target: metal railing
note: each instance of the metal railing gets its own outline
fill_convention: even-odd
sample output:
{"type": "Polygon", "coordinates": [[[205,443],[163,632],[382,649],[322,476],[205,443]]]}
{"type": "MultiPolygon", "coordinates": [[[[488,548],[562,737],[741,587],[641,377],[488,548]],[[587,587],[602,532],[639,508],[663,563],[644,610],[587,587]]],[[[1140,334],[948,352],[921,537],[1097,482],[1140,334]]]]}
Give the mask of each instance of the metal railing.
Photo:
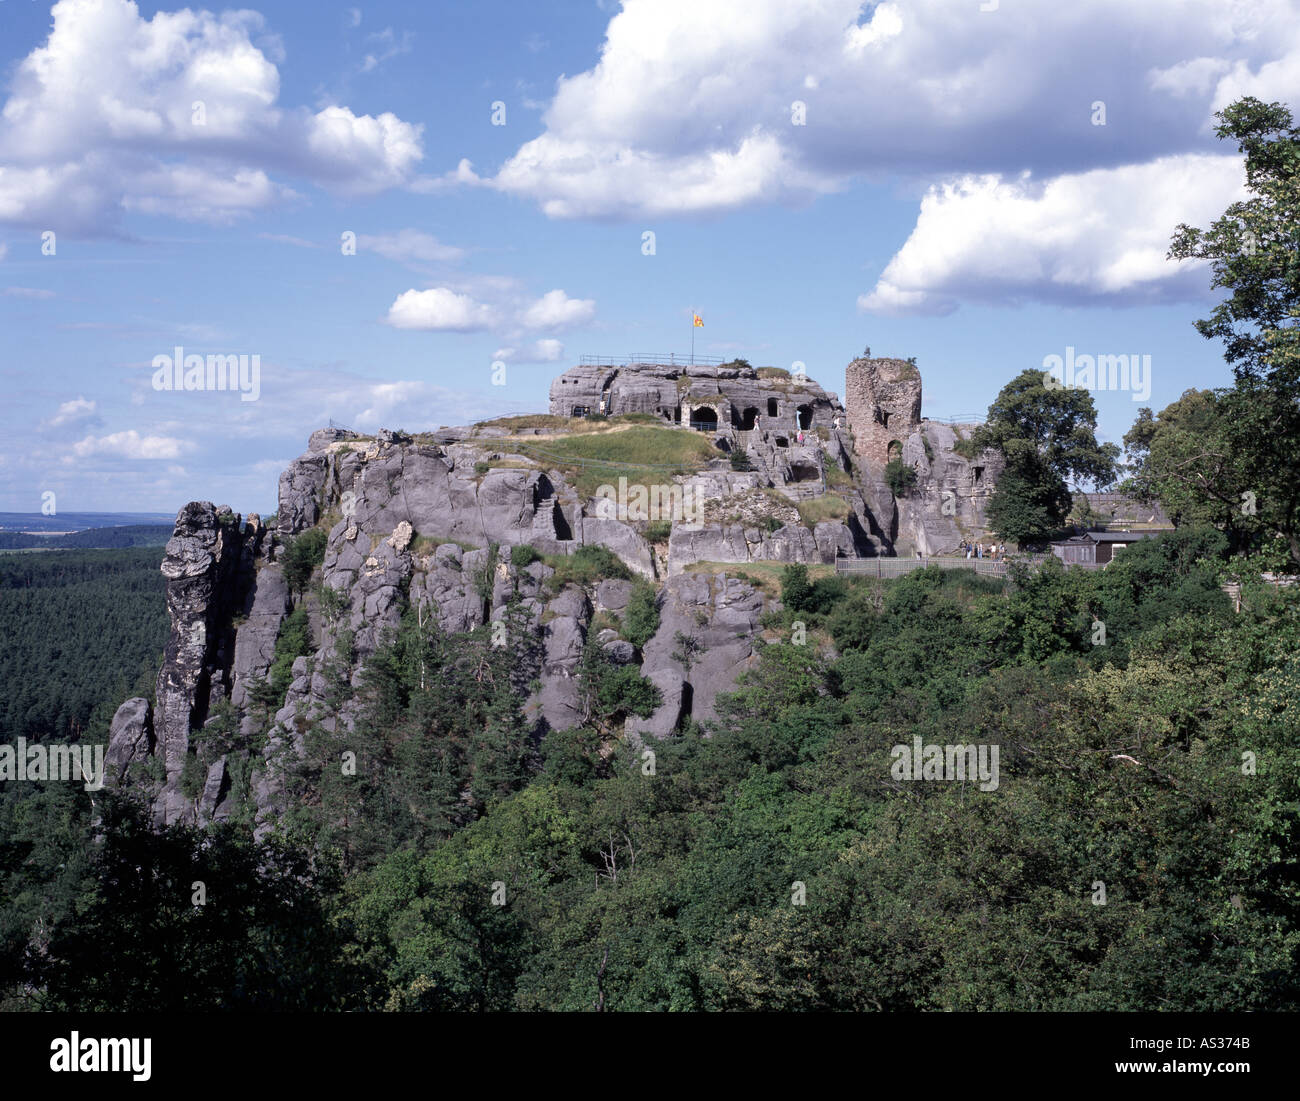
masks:
{"type": "Polygon", "coordinates": [[[835,567],[837,574],[852,574],[872,576],[883,578],[893,578],[931,566],[947,569],[972,569],[978,574],[1002,577],[1006,575],[1008,563],[1002,560],[927,557],[927,558],[878,557],[856,559],[836,558],[835,567]]]}
{"type": "MultiPolygon", "coordinates": [[[[888,557],[853,559],[842,558],[835,561],[836,573],[873,576],[884,578],[895,578],[917,570],[932,566],[944,569],[970,569],[980,575],[1005,577],[1012,562],[1017,562],[1033,570],[1039,569],[1045,561],[1056,556],[1049,554],[1018,554],[1009,559],[991,559],[952,557],[926,557],[922,558],[888,557]]],[[[1103,570],[1109,563],[1076,563],[1062,562],[1064,569],[1103,570]]]]}
{"type": "Polygon", "coordinates": [[[636,364],[677,367],[693,366],[718,366],[732,361],[723,358],[687,353],[664,353],[634,352],[623,356],[609,355],[580,355],[579,365],[618,366],[625,366],[636,364]]]}
{"type": "Polygon", "coordinates": [[[940,417],[924,416],[924,420],[950,425],[982,424],[986,422],[986,414],[967,413],[946,417],[940,417]]]}

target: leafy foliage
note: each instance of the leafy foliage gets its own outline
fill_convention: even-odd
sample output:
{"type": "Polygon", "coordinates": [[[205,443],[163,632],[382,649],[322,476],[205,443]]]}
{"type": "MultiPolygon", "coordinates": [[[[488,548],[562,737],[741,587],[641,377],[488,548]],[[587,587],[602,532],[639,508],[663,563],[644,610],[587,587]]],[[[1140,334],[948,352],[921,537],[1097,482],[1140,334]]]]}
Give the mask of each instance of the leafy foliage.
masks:
{"type": "Polygon", "coordinates": [[[899,497],[907,496],[916,486],[918,479],[916,470],[899,458],[889,460],[884,469],[884,478],[894,496],[899,497]]]}
{"type": "Polygon", "coordinates": [[[1090,480],[1103,487],[1114,481],[1119,448],[1112,444],[1099,444],[1096,438],[1096,410],[1088,390],[1049,382],[1044,372],[1027,369],[1002,388],[988,412],[988,420],[969,436],[969,450],[997,449],[1007,461],[988,506],[990,523],[1002,537],[1021,543],[1041,541],[1060,529],[1073,504],[1068,481],[1090,480]]]}
{"type": "Polygon", "coordinates": [[[647,581],[640,579],[635,583],[623,616],[622,625],[622,636],[639,649],[644,646],[657,631],[660,621],[660,617],[655,590],[647,581]]]}
{"type": "Polygon", "coordinates": [[[571,555],[548,557],[547,562],[556,571],[551,579],[552,586],[557,592],[569,583],[589,587],[605,579],[630,580],[632,576],[631,572],[618,556],[606,548],[597,544],[585,544],[578,547],[571,555]]]}
{"type": "Polygon", "coordinates": [[[300,534],[289,542],[284,555],[283,568],[285,578],[289,585],[291,592],[301,593],[306,589],[315,568],[323,563],[328,536],[327,532],[321,528],[310,528],[300,534]]]}
{"type": "Polygon", "coordinates": [[[822,614],[829,612],[846,595],[847,587],[843,580],[834,576],[824,577],[810,583],[807,567],[804,563],[794,563],[783,568],[781,579],[782,602],[790,611],[822,614]]]}
{"type": "Polygon", "coordinates": [[[511,547],[510,558],[512,566],[517,570],[522,570],[533,563],[542,559],[542,555],[533,547],[528,544],[519,544],[511,547]]]}
{"type": "Polygon", "coordinates": [[[1230,205],[1207,231],[1180,224],[1169,251],[1172,258],[1210,260],[1214,284],[1232,293],[1195,327],[1207,339],[1222,339],[1236,385],[1217,391],[1208,405],[1213,423],[1202,445],[1183,432],[1205,409],[1165,409],[1160,424],[1152,425],[1149,410],[1135,442],[1141,463],[1139,486],[1182,512],[1189,496],[1204,495],[1206,509],[1222,512],[1230,503],[1236,514],[1218,521],[1226,529],[1250,534],[1256,547],[1275,540],[1284,545],[1291,569],[1300,568],[1300,458],[1294,442],[1300,437],[1300,199],[1300,133],[1287,106],[1246,97],[1217,113],[1219,138],[1234,139],[1245,158],[1248,198],[1230,205]]]}

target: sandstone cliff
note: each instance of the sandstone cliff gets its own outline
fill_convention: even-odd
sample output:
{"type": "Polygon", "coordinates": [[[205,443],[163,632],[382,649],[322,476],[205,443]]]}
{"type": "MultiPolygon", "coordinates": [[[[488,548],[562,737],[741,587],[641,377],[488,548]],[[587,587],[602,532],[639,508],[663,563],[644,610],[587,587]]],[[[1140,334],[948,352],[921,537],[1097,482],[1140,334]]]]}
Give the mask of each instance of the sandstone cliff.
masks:
{"type": "MultiPolygon", "coordinates": [[[[263,828],[287,808],[282,761],[303,753],[303,732],[311,727],[347,736],[360,710],[356,692],[367,662],[410,614],[452,637],[498,621],[509,606],[527,622],[533,688],[524,713],[536,737],[587,723],[578,670],[591,634],[610,662],[633,666],[660,691],[655,713],[625,722],[627,738],[662,737],[713,714],[714,701],[755,658],[768,599],[733,568],[757,561],[825,563],[919,547],[930,553],[951,548],[982,516],[982,503],[998,472],[992,459],[962,459],[954,429],[919,420],[920,376],[899,361],[854,361],[849,370],[850,409],[806,377],[749,368],[576,368],[554,382],[550,417],[517,418],[415,435],[319,430],[281,477],[274,528],[203,501],[181,509],[163,564],[172,629],[152,708],[143,699],[126,700],[113,720],[107,759],[111,778],[147,790],[158,823],[200,822],[251,814],[263,828]],[[636,478],[654,477],[700,507],[667,523],[593,494],[589,459],[571,460],[553,450],[578,433],[596,444],[632,427],[668,442],[690,439],[696,459],[686,468],[628,470],[636,478]],[[554,565],[590,544],[603,547],[654,588],[660,625],[639,648],[608,627],[626,608],[633,586],[626,580],[557,583],[554,565]],[[311,580],[291,592],[287,547],[311,532],[324,546],[311,580]],[[915,494],[895,502],[877,460],[896,452],[920,474],[915,494]],[[278,644],[293,610],[308,642],[268,692],[278,644]],[[623,423],[571,419],[594,402],[623,423]],[[528,552],[513,565],[509,550],[526,545],[528,552]],[[683,638],[692,639],[694,657],[682,658],[683,638]]],[[[597,461],[601,476],[616,480],[623,464],[597,461]]]]}

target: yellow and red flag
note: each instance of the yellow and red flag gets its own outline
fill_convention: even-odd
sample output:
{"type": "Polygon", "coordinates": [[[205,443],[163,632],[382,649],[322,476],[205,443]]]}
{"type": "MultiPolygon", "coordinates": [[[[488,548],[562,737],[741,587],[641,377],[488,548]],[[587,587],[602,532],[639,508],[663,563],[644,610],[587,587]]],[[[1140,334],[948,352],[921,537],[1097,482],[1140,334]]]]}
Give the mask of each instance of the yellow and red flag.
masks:
{"type": "Polygon", "coordinates": [[[696,313],[693,317],[693,323],[694,327],[703,327],[703,321],[701,317],[696,313]]]}

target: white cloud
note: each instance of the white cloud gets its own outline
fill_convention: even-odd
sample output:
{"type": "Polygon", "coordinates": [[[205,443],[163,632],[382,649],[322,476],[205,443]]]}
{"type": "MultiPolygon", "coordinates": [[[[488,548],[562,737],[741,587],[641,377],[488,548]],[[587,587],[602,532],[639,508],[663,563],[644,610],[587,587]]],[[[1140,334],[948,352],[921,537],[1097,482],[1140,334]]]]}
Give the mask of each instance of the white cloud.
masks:
{"type": "Polygon", "coordinates": [[[421,291],[411,289],[399,295],[390,308],[387,318],[388,324],[400,329],[467,332],[490,328],[494,321],[494,313],[489,306],[477,302],[468,295],[457,293],[445,286],[421,291]]]}
{"type": "Polygon", "coordinates": [[[98,423],[99,419],[96,415],[97,405],[95,401],[80,397],[61,403],[55,415],[46,422],[46,427],[55,428],[76,425],[86,426],[91,423],[98,423]]]}
{"type": "MultiPolygon", "coordinates": [[[[397,328],[424,330],[465,332],[498,328],[507,341],[520,341],[529,330],[548,329],[553,330],[588,322],[596,316],[595,300],[570,298],[563,289],[553,289],[532,302],[524,298],[515,280],[505,277],[480,276],[469,279],[458,287],[441,286],[426,290],[410,289],[399,295],[389,310],[387,323],[397,328]],[[479,301],[475,294],[487,296],[488,302],[479,301]]],[[[550,360],[557,354],[552,350],[563,346],[554,339],[536,341],[528,353],[534,361],[550,360]]],[[[508,359],[515,355],[517,345],[499,348],[495,358],[508,359]]]]}
{"type": "Polygon", "coordinates": [[[157,436],[141,436],[135,429],[99,437],[87,436],[73,446],[73,454],[79,458],[99,456],[137,460],[176,459],[191,446],[184,441],[173,437],[157,436]]]}
{"type": "Polygon", "coordinates": [[[1206,225],[1230,203],[1244,196],[1244,172],[1238,156],[1192,154],[1160,159],[1148,164],[1060,176],[1038,184],[1027,176],[1010,182],[995,176],[968,177],[956,183],[933,188],[923,200],[915,228],[870,293],[858,298],[858,308],[879,314],[948,313],[962,301],[1074,300],[1088,298],[1121,302],[1164,300],[1204,292],[1205,283],[1192,265],[1166,260],[1171,233],[1180,222],[1206,225]]]}
{"type": "Polygon", "coordinates": [[[418,177],[410,183],[410,191],[422,194],[434,194],[465,186],[489,186],[490,182],[480,177],[474,170],[471,161],[466,158],[462,158],[455,169],[436,177],[424,176],[418,177]]]}
{"type": "Polygon", "coordinates": [[[522,324],[529,328],[545,328],[552,329],[586,322],[594,318],[596,305],[593,299],[571,299],[560,289],[553,289],[524,309],[520,319],[522,324]]]}
{"type": "Polygon", "coordinates": [[[375,427],[391,424],[393,417],[399,414],[407,415],[410,408],[425,392],[425,385],[418,381],[399,381],[372,385],[364,397],[370,403],[355,415],[356,427],[375,427]]]}
{"type": "Polygon", "coordinates": [[[506,362],[529,363],[552,363],[560,360],[564,353],[564,344],[560,341],[550,337],[533,342],[521,351],[513,346],[498,348],[494,354],[492,359],[506,362]]]}
{"type": "Polygon", "coordinates": [[[294,196],[294,191],[274,183],[263,171],[242,169],[224,176],[195,164],[178,164],[153,166],[139,173],[134,180],[136,193],[122,197],[123,207],[151,214],[162,214],[177,218],[217,222],[226,222],[294,196]]]}
{"type": "MultiPolygon", "coordinates": [[[[499,389],[490,387],[491,395],[447,389],[422,380],[405,379],[378,383],[371,380],[360,380],[347,375],[340,375],[331,380],[330,407],[343,421],[356,429],[369,431],[382,427],[420,431],[446,424],[466,424],[490,415],[503,413],[499,389]]],[[[304,419],[300,432],[303,438],[323,421],[304,419]]],[[[511,407],[518,412],[528,408],[526,404],[518,404],[511,407]]]]}
{"type": "Polygon", "coordinates": [[[53,291],[41,288],[31,288],[19,286],[8,286],[1,292],[4,296],[43,300],[53,299],[56,295],[53,291]]]}
{"type": "Polygon", "coordinates": [[[756,202],[800,202],[840,188],[853,178],[891,173],[923,179],[1032,171],[1038,179],[1217,148],[1206,122],[1215,106],[1246,90],[1269,99],[1300,99],[1300,1],[1292,0],[1226,4],[1219,0],[1082,0],[1069,4],[1018,4],[983,13],[979,4],[932,0],[866,5],[857,0],[627,0],[609,22],[600,58],[593,69],[559,79],[540,134],[521,145],[488,184],[535,200],[551,218],[623,218],[721,211],[756,202]],[[1091,104],[1101,98],[1111,107],[1108,128],[1091,126],[1091,104]],[[806,102],[806,125],[793,125],[791,103],[806,102]]]}
{"type": "Polygon", "coordinates": [[[393,233],[373,235],[360,235],[357,240],[360,248],[376,252],[386,258],[400,262],[449,262],[458,260],[465,255],[465,250],[441,243],[435,236],[410,228],[393,233]]]}
{"type": "Polygon", "coordinates": [[[422,156],[421,136],[423,128],[403,121],[389,111],[376,117],[368,115],[356,116],[348,107],[330,106],[312,116],[306,130],[307,160],[318,180],[348,195],[370,194],[407,183],[422,156]]]}
{"type": "Polygon", "coordinates": [[[222,221],[287,200],[295,193],[272,175],[296,176],[344,195],[367,194],[410,183],[422,157],[421,128],[387,113],[358,116],[345,106],[330,105],[316,112],[278,107],[280,46],[256,12],[162,11],[145,20],[130,0],[62,0],[53,7],[53,28],[47,40],[18,63],[0,118],[0,220],[27,226],[55,225],[83,233],[111,233],[124,208],[191,219],[222,221]]]}

